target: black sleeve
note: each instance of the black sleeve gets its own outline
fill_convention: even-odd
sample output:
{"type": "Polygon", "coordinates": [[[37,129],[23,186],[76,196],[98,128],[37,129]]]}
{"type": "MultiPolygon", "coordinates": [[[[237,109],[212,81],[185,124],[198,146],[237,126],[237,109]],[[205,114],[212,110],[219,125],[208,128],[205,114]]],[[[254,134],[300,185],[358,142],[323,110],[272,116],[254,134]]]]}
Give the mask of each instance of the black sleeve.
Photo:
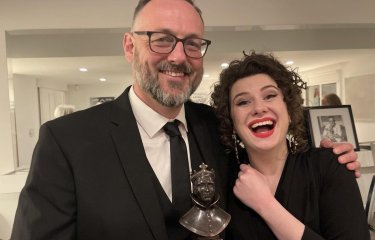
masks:
{"type": "Polygon", "coordinates": [[[324,240],[324,238],[323,238],[308,227],[306,225],[304,231],[304,232],[301,240],[324,240]]]}
{"type": "MultiPolygon", "coordinates": [[[[370,239],[365,213],[359,189],[354,175],[352,171],[347,170],[346,166],[338,163],[337,156],[329,151],[321,151],[315,160],[319,162],[319,167],[318,171],[320,180],[319,209],[319,217],[321,234],[324,239],[354,239],[359,240],[366,239],[370,239]]],[[[314,235],[307,230],[306,230],[306,239],[319,239],[312,236],[314,235]],[[311,236],[311,238],[307,238],[307,236],[311,236]]]]}
{"type": "Polygon", "coordinates": [[[43,125],[40,130],[39,139],[34,151],[29,174],[25,186],[21,192],[15,218],[11,240],[49,240],[53,239],[66,240],[75,239],[76,231],[76,211],[75,190],[73,177],[71,169],[64,155],[50,130],[47,125],[43,125]]]}

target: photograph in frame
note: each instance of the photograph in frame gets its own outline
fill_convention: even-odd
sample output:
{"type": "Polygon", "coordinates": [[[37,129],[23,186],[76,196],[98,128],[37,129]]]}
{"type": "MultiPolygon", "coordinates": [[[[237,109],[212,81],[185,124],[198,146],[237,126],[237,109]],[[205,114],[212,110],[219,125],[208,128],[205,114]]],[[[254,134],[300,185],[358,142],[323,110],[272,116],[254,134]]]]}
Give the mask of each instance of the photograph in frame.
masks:
{"type": "Polygon", "coordinates": [[[351,143],[354,147],[357,152],[359,149],[359,145],[358,141],[353,117],[351,107],[350,105],[340,105],[342,106],[318,107],[309,107],[305,109],[305,113],[307,121],[307,126],[309,130],[310,144],[311,142],[312,147],[319,147],[320,141],[324,138],[329,138],[333,142],[347,142],[351,143]]]}

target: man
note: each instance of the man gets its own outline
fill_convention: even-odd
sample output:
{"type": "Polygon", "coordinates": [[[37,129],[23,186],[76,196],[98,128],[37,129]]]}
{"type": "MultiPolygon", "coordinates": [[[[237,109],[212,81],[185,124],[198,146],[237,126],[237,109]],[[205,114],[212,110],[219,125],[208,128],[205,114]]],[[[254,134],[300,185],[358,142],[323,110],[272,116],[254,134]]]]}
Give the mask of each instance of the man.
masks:
{"type": "MultiPolygon", "coordinates": [[[[12,235],[13,240],[24,240],[79,239],[86,240],[107,239],[176,240],[189,238],[189,231],[185,230],[177,221],[183,213],[175,209],[172,199],[171,160],[169,145],[169,139],[163,126],[177,118],[180,123],[178,127],[187,145],[191,170],[197,169],[197,164],[204,162],[216,172],[216,192],[222,196],[219,204],[222,208],[225,204],[225,165],[226,159],[219,141],[216,119],[208,106],[187,102],[189,97],[199,85],[203,72],[203,56],[210,42],[203,39],[204,26],[200,13],[190,1],[178,0],[153,0],[140,2],[135,11],[132,32],[125,34],[123,43],[126,59],[132,64],[134,84],[113,102],[106,103],[50,121],[41,127],[39,139],[34,152],[29,175],[25,186],[21,193],[12,235]]],[[[340,159],[346,163],[357,159],[350,145],[342,145],[335,149],[340,152],[351,151],[340,159]]],[[[354,162],[347,166],[358,170],[358,163],[354,162]]]]}
{"type": "Polygon", "coordinates": [[[345,132],[345,127],[342,125],[336,124],[335,118],[334,116],[330,116],[329,115],[327,124],[324,127],[323,131],[322,136],[328,138],[333,142],[343,142],[347,141],[346,135],[345,132]]]}

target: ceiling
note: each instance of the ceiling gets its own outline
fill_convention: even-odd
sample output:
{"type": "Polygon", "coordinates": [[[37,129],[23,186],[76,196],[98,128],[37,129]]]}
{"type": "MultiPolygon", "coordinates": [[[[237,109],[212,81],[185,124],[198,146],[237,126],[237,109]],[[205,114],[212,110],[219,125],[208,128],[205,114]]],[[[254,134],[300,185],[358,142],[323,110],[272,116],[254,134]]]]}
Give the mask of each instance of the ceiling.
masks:
{"type": "MultiPolygon", "coordinates": [[[[202,9],[207,27],[205,38],[213,41],[204,60],[206,77],[202,83],[203,88],[209,87],[217,79],[221,69],[220,64],[242,56],[242,52],[251,50],[272,52],[283,62],[293,60],[300,72],[328,65],[347,62],[352,60],[375,57],[375,14],[368,8],[375,9],[375,1],[364,1],[360,4],[353,4],[354,1],[341,0],[323,1],[317,0],[315,5],[307,1],[287,0],[247,1],[231,1],[195,0],[202,9]],[[219,6],[212,12],[212,4],[219,6]]],[[[28,0],[2,0],[0,7],[0,18],[6,31],[6,48],[10,73],[30,76],[37,79],[52,81],[70,85],[93,84],[104,84],[121,82],[132,83],[130,66],[123,57],[122,46],[122,34],[129,30],[132,11],[137,1],[94,1],[80,0],[76,10],[69,8],[71,0],[65,2],[34,0],[39,8],[32,7],[27,11],[28,0]],[[82,15],[81,3],[92,3],[86,6],[87,15],[82,15]],[[86,67],[88,72],[78,72],[79,67],[86,67]],[[104,83],[98,81],[102,77],[108,80],[104,83]],[[24,20],[33,13],[33,19],[24,20]],[[121,12],[118,8],[126,10],[121,12]],[[124,20],[123,15],[128,16],[124,20]]]]}

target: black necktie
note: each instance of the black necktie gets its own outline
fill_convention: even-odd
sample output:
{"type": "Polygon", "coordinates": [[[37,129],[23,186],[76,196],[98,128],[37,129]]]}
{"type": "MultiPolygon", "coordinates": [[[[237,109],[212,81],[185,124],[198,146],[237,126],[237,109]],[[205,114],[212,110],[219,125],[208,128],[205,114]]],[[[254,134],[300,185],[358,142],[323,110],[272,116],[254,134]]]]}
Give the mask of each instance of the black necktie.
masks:
{"type": "Polygon", "coordinates": [[[190,208],[191,204],[190,195],[191,191],[190,182],[189,165],[187,151],[185,143],[178,128],[179,123],[178,119],[173,122],[168,122],[163,128],[167,135],[169,135],[170,141],[171,168],[172,192],[172,202],[173,204],[180,214],[184,214],[190,208]]]}

